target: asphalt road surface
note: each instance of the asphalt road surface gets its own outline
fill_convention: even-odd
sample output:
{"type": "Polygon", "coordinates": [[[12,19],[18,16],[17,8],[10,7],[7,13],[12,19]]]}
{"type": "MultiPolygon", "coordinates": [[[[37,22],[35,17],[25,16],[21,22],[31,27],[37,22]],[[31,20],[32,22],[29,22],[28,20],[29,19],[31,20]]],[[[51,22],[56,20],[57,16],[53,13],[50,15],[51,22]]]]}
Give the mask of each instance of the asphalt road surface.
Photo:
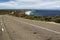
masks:
{"type": "Polygon", "coordinates": [[[60,40],[60,24],[53,24],[45,22],[37,21],[27,19],[15,17],[7,15],[0,15],[0,40],[60,40]]]}

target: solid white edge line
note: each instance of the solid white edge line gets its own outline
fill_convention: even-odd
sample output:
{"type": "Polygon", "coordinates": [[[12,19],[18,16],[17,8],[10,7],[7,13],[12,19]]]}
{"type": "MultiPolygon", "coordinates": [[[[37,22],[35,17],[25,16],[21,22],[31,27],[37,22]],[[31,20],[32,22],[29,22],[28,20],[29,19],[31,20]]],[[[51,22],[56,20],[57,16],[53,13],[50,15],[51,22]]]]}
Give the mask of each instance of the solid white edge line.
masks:
{"type": "MultiPolygon", "coordinates": [[[[35,27],[38,27],[45,30],[52,32],[59,34],[60,34],[60,32],[59,32],[46,28],[36,25],[26,22],[17,20],[16,21],[24,23],[35,27]]],[[[15,19],[14,18],[14,20],[15,20],[15,19]]]]}
{"type": "Polygon", "coordinates": [[[36,27],[38,27],[45,30],[52,32],[59,34],[60,34],[60,32],[53,30],[46,28],[36,25],[26,22],[17,20],[15,19],[13,19],[13,20],[23,23],[36,27]]]}

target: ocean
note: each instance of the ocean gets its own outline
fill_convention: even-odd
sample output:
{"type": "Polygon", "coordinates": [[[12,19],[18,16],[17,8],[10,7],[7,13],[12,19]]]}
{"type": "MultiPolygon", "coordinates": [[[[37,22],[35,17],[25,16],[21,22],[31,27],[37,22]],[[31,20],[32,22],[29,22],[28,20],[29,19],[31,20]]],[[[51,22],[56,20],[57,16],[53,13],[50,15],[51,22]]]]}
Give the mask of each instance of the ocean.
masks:
{"type": "Polygon", "coordinates": [[[30,15],[34,15],[43,16],[53,16],[60,15],[60,10],[34,10],[30,12],[30,15]]]}

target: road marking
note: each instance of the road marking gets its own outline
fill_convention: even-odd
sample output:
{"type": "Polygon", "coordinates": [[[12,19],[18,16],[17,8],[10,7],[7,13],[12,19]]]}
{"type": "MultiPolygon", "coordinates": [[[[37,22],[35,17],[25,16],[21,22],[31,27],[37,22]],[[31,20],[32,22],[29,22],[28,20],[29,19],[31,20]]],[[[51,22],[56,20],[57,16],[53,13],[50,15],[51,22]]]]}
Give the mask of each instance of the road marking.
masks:
{"type": "Polygon", "coordinates": [[[38,27],[45,30],[52,32],[59,34],[60,34],[60,32],[53,30],[46,28],[36,25],[26,22],[14,19],[15,20],[19,22],[23,23],[36,27],[38,27]]]}
{"type": "Polygon", "coordinates": [[[4,28],[2,28],[2,31],[4,31],[4,28]]]}
{"type": "MultiPolygon", "coordinates": [[[[3,24],[1,20],[1,22],[1,27],[3,24]]],[[[1,28],[2,31],[5,31],[3,30],[5,29],[1,28]]]]}
{"type": "Polygon", "coordinates": [[[52,32],[59,34],[60,34],[60,32],[53,30],[46,28],[36,25],[26,22],[20,20],[12,19],[18,22],[24,23],[35,27],[38,27],[45,30],[52,32]]]}
{"type": "Polygon", "coordinates": [[[2,21],[1,24],[2,25],[3,25],[2,21]]]}

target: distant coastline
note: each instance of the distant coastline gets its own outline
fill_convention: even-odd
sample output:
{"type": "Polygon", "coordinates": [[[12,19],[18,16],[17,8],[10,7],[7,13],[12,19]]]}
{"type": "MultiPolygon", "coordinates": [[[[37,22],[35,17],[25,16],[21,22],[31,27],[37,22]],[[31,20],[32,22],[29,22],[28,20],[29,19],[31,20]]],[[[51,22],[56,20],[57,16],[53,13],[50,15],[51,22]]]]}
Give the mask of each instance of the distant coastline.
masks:
{"type": "Polygon", "coordinates": [[[28,15],[32,15],[43,16],[55,16],[60,15],[60,10],[34,10],[32,11],[27,11],[26,14],[28,15]]]}

